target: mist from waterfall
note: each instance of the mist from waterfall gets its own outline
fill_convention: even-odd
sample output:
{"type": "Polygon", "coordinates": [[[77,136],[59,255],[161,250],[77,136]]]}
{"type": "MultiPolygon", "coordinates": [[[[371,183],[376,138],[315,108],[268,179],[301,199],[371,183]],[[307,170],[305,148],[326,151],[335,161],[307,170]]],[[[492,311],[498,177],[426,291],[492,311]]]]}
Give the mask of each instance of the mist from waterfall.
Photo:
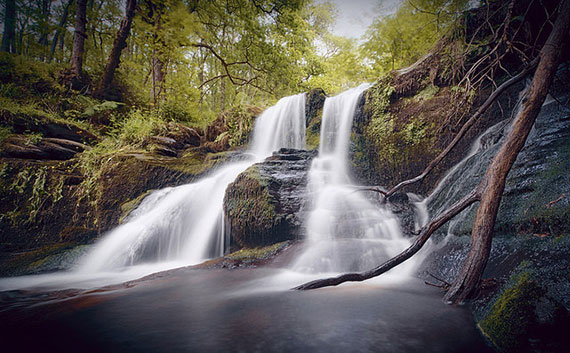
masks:
{"type": "Polygon", "coordinates": [[[409,245],[409,241],[403,237],[396,217],[388,210],[381,205],[368,199],[364,193],[356,191],[349,171],[348,155],[353,118],[359,98],[370,85],[364,84],[325,100],[321,128],[319,155],[313,160],[309,175],[309,196],[312,209],[306,222],[307,236],[307,248],[292,265],[292,271],[307,273],[332,273],[368,270],[395,255],[409,245]]]}

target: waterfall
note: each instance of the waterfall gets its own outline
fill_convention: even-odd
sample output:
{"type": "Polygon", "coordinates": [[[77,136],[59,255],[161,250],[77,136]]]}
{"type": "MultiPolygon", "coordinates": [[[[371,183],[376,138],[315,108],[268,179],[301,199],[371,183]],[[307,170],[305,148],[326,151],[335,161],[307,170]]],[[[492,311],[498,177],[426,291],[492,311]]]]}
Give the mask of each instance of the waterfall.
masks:
{"type": "Polygon", "coordinates": [[[312,209],[306,222],[307,236],[307,248],[294,263],[292,267],[294,271],[309,273],[323,273],[367,270],[387,260],[409,245],[409,241],[403,238],[397,218],[388,210],[366,198],[364,194],[355,190],[348,168],[348,153],[353,116],[360,96],[370,85],[364,84],[334,97],[326,98],[323,110],[319,154],[313,161],[309,174],[309,187],[312,209]]]}
{"type": "Polygon", "coordinates": [[[223,218],[223,199],[226,188],[237,176],[251,165],[264,159],[280,148],[305,148],[305,93],[282,98],[275,106],[269,108],[256,120],[252,138],[246,160],[229,163],[214,171],[211,175],[191,184],[157,190],[146,197],[125,223],[106,234],[80,264],[77,271],[88,273],[116,270],[142,263],[154,263],[175,262],[187,265],[196,264],[206,259],[222,255],[225,246],[223,218]]]}

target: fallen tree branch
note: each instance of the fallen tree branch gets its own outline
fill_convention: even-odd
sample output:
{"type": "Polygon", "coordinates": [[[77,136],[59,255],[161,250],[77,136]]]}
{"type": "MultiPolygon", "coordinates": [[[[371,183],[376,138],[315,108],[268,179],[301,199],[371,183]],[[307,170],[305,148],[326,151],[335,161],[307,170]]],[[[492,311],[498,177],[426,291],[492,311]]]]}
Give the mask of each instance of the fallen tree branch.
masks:
{"type": "Polygon", "coordinates": [[[487,99],[463,126],[454,138],[444,150],[433,160],[430,163],[421,174],[413,178],[401,182],[384,194],[388,197],[406,186],[413,184],[422,180],[442,161],[464,136],[477,120],[495,101],[504,91],[515,84],[520,81],[525,77],[535,68],[538,63],[538,56],[530,63],[518,74],[500,85],[487,99]]]}
{"type": "Polygon", "coordinates": [[[480,199],[481,194],[479,186],[439,215],[421,229],[420,234],[415,240],[413,244],[402,252],[374,269],[368,271],[356,273],[349,273],[336,277],[316,280],[306,283],[294,288],[296,290],[307,290],[320,288],[330,286],[335,286],[345,282],[363,281],[380,275],[397,266],[411,257],[420,250],[435,231],[463,210],[480,199]]]}

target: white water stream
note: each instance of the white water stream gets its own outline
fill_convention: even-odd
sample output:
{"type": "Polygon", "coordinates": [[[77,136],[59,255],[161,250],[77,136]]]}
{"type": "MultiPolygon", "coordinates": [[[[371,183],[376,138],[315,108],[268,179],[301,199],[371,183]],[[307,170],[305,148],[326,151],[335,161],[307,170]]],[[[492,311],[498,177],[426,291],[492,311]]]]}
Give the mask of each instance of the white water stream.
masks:
{"type": "Polygon", "coordinates": [[[403,237],[397,218],[380,204],[371,202],[362,192],[356,192],[349,172],[348,155],[353,118],[358,101],[361,95],[370,85],[364,84],[333,97],[327,98],[324,104],[321,128],[319,156],[314,159],[309,174],[309,186],[312,209],[307,220],[307,248],[293,264],[292,271],[304,273],[336,273],[350,271],[361,271],[373,268],[401,251],[409,245],[409,240],[403,237]]]}
{"type": "Polygon", "coordinates": [[[187,265],[197,264],[207,259],[223,255],[224,244],[223,215],[223,200],[226,188],[237,176],[251,165],[264,159],[280,148],[304,148],[305,132],[305,93],[281,99],[276,105],[266,110],[256,121],[248,160],[226,164],[210,176],[193,183],[171,188],[160,189],[148,196],[137,210],[129,222],[118,227],[107,235],[86,258],[77,270],[81,272],[95,272],[128,266],[143,262],[163,262],[174,261],[187,265]]]}
{"type": "Polygon", "coordinates": [[[226,188],[243,171],[253,164],[264,159],[280,148],[294,148],[301,149],[305,147],[305,93],[282,98],[276,105],[267,109],[256,120],[252,139],[246,160],[228,163],[216,170],[209,176],[190,184],[158,190],[146,197],[138,208],[130,216],[127,223],[119,226],[105,235],[71,272],[8,278],[0,280],[0,290],[4,290],[36,286],[64,286],[70,284],[79,288],[92,287],[129,280],[160,271],[182,266],[197,264],[207,259],[223,255],[224,248],[223,217],[223,199],[226,188]]]}

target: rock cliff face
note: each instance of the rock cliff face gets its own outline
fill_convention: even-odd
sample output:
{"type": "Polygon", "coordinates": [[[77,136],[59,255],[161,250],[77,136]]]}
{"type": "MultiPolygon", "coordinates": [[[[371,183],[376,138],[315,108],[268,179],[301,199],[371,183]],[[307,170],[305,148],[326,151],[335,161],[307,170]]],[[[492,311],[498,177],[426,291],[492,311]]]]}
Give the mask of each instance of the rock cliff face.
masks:
{"type": "MultiPolygon", "coordinates": [[[[567,236],[570,231],[570,177],[568,173],[570,166],[570,111],[567,106],[570,96],[566,83],[570,78],[568,62],[561,68],[523,149],[520,153],[508,176],[496,223],[492,249],[484,276],[486,280],[477,299],[472,303],[478,326],[491,343],[501,351],[540,352],[553,352],[564,351],[570,342],[563,328],[570,324],[570,285],[568,281],[570,274],[570,243],[567,236]]],[[[428,204],[429,213],[434,216],[453,203],[478,184],[491,160],[502,143],[510,122],[506,120],[492,128],[482,136],[477,152],[463,162],[442,181],[442,186],[428,204]]],[[[471,230],[477,208],[476,204],[461,213],[441,229],[439,240],[446,234],[452,234],[436,244],[435,249],[426,259],[420,268],[420,275],[429,280],[428,272],[449,282],[453,281],[468,250],[471,230]]],[[[516,109],[507,112],[507,117],[516,114],[516,109]]]]}
{"type": "Polygon", "coordinates": [[[308,172],[312,158],[316,155],[316,151],[308,151],[289,149],[281,149],[263,162],[255,164],[239,175],[237,179],[229,185],[224,198],[224,210],[233,241],[242,247],[253,247],[270,244],[286,240],[297,239],[303,235],[301,227],[304,216],[304,204],[307,192],[308,172]]]}
{"type": "MultiPolygon", "coordinates": [[[[559,71],[558,80],[559,84],[551,89],[552,95],[548,97],[525,144],[508,176],[495,228],[496,234],[546,234],[556,236],[570,231],[570,225],[567,221],[570,217],[570,175],[566,171],[570,169],[570,113],[566,107],[558,102],[567,102],[570,96],[566,88],[561,87],[560,83],[570,79],[570,71],[566,68],[559,71]]],[[[510,125],[507,119],[492,128],[482,136],[477,153],[462,163],[442,184],[441,191],[434,196],[428,205],[429,213],[434,215],[446,208],[478,184],[487,167],[501,145],[510,125]]],[[[475,204],[456,218],[457,220],[450,222],[449,232],[456,235],[469,235],[476,208],[475,204]]]]}

